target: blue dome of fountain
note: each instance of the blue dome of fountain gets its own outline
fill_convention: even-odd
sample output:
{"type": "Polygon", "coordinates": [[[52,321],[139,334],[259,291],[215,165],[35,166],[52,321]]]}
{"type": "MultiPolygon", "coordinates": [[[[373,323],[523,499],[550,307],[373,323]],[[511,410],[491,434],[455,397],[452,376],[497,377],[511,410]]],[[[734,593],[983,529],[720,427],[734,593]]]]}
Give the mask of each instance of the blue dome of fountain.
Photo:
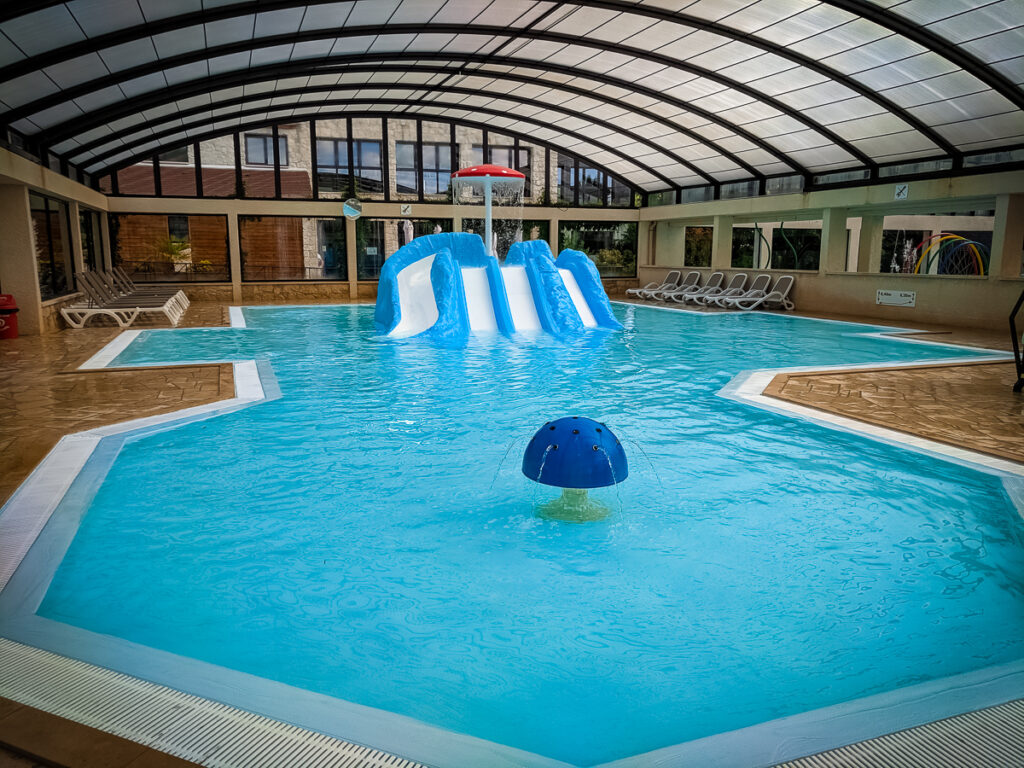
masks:
{"type": "Polygon", "coordinates": [[[618,439],[605,425],[585,417],[566,417],[547,423],[533,436],[524,454],[522,472],[530,479],[543,484],[565,488],[587,489],[608,486],[621,482],[628,476],[628,467],[625,453],[618,439]]]}

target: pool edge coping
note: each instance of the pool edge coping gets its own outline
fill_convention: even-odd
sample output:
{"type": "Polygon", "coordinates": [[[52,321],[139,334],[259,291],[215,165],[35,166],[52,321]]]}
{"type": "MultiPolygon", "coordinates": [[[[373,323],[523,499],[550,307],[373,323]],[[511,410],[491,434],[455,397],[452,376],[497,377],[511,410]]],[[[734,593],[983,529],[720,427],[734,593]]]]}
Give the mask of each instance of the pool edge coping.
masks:
{"type": "MultiPolygon", "coordinates": [[[[24,490],[36,513],[36,530],[26,529],[20,540],[24,550],[11,566],[9,538],[0,538],[5,543],[0,549],[0,591],[4,587],[102,439],[125,433],[173,428],[178,424],[219,415],[265,401],[274,385],[264,386],[263,374],[273,375],[266,361],[253,360],[231,361],[235,375],[235,397],[210,404],[65,435],[0,509],[0,530],[9,521],[9,513],[17,498],[19,506],[26,503],[21,497],[24,490]]],[[[787,746],[804,742],[801,729],[822,719],[823,714],[840,707],[871,713],[873,700],[890,696],[900,698],[899,706],[913,706],[914,702],[906,701],[906,694],[923,686],[933,686],[937,691],[917,695],[929,699],[945,694],[947,698],[963,678],[987,675],[998,667],[988,667],[969,673],[943,678],[781,718],[602,764],[595,768],[633,768],[656,756],[679,758],[700,754],[704,765],[715,766],[740,765],[729,761],[738,757],[731,748],[712,763],[705,749],[719,749],[717,740],[726,745],[732,740],[751,744],[763,752],[763,746],[756,743],[770,733],[785,742],[770,758],[772,762],[749,761],[754,755],[744,754],[744,766],[768,766],[883,735],[887,733],[1006,701],[991,701],[966,708],[952,704],[949,712],[917,722],[903,722],[896,728],[885,726],[878,732],[849,740],[831,738],[828,745],[787,746]],[[793,733],[780,733],[776,730],[784,723],[788,725],[782,730],[793,733]]],[[[1002,476],[1010,497],[1024,516],[1024,466],[872,425],[845,417],[830,418],[831,414],[762,395],[764,388],[780,373],[849,371],[861,368],[905,368],[920,364],[919,360],[883,364],[875,363],[832,366],[812,366],[742,371],[716,393],[720,396],[803,420],[813,421],[827,427],[894,444],[913,451],[928,454],[981,471],[1002,476]]],[[[993,353],[1001,357],[954,358],[928,362],[932,364],[953,364],[965,362],[1002,362],[1010,358],[1002,351],[903,337],[901,333],[916,332],[911,329],[893,329],[889,332],[875,330],[858,335],[886,337],[911,342],[993,353]]],[[[78,368],[89,370],[104,369],[144,331],[123,331],[78,368]]],[[[518,754],[519,758],[530,757],[530,765],[567,765],[549,758],[473,737],[468,737],[518,754]]],[[[1024,659],[1004,666],[1013,667],[1008,685],[1017,686],[1016,699],[1024,685],[1024,659]]],[[[232,328],[246,328],[243,308],[231,306],[229,311],[232,328]]],[[[25,645],[35,651],[107,672],[105,668],[43,649],[25,645]]],[[[114,670],[124,678],[163,688],[172,693],[183,693],[169,687],[114,670]]],[[[706,313],[668,307],[647,308],[707,315],[723,315],[728,313],[706,313]]],[[[865,324],[819,318],[798,319],[856,325],[865,324]]],[[[214,699],[203,699],[211,705],[234,708],[239,705],[221,703],[214,699]]],[[[436,726],[424,725],[448,736],[457,735],[436,726]]],[[[277,723],[286,723],[254,712],[253,716],[277,723]]],[[[77,719],[72,715],[41,706],[57,715],[77,719]]],[[[141,742],[161,750],[159,740],[141,742]]],[[[342,744],[359,746],[334,736],[327,736],[342,744]]],[[[7,642],[19,644],[17,640],[0,640],[0,651],[7,642]]],[[[295,305],[302,308],[313,308],[332,305],[295,305]]],[[[403,717],[396,713],[386,712],[389,717],[403,717]]],[[[190,329],[152,329],[157,330],[194,330],[190,329]]],[[[373,305],[336,305],[364,307],[373,305]]],[[[313,736],[320,735],[314,731],[307,731],[313,736]]],[[[620,302],[632,306],[648,306],[620,302]]],[[[856,716],[856,711],[846,716],[856,716]]]]}

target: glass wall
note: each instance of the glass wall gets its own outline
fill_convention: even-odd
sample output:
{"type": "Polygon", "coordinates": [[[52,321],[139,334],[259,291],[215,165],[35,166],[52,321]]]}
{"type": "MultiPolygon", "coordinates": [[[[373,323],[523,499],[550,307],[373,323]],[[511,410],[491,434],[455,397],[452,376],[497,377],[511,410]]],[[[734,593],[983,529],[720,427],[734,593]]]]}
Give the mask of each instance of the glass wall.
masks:
{"type": "Polygon", "coordinates": [[[88,271],[94,271],[100,267],[102,262],[102,230],[101,213],[80,205],[79,212],[79,223],[83,262],[84,268],[88,271]]]}
{"type": "Polygon", "coordinates": [[[239,216],[240,251],[243,281],[348,280],[348,275],[345,236],[345,219],[340,217],[239,216]]]}
{"type": "Polygon", "coordinates": [[[776,269],[811,270],[818,270],[820,261],[821,233],[820,229],[800,229],[780,227],[773,230],[771,252],[771,268],[776,269]]]}
{"type": "Polygon", "coordinates": [[[72,293],[74,289],[73,274],[74,270],[69,232],[69,210],[66,202],[35,194],[29,194],[30,208],[35,240],[37,271],[42,300],[52,299],[72,293]]]}
{"type": "Polygon", "coordinates": [[[316,153],[318,192],[319,198],[332,199],[346,199],[355,193],[352,188],[349,168],[348,121],[344,119],[315,121],[316,137],[316,153]]]}
{"type": "Polygon", "coordinates": [[[202,185],[202,193],[204,197],[226,198],[238,196],[236,175],[234,142],[232,135],[201,142],[199,147],[202,185]]]}
{"type": "Polygon", "coordinates": [[[166,196],[174,196],[193,197],[197,196],[196,178],[193,147],[189,146],[174,149],[159,155],[159,175],[161,195],[166,196]]]}
{"type": "Polygon", "coordinates": [[[280,144],[278,166],[280,173],[280,183],[281,197],[285,199],[312,199],[312,162],[310,129],[308,121],[294,124],[283,124],[278,126],[278,138],[280,144]]]}
{"type": "Polygon", "coordinates": [[[402,246],[419,236],[451,231],[452,219],[407,219],[367,218],[363,217],[356,221],[356,246],[357,280],[377,280],[383,262],[402,246]]]}
{"type": "MultiPolygon", "coordinates": [[[[512,244],[524,240],[548,240],[550,229],[550,220],[495,219],[492,223],[492,247],[498,258],[503,260],[512,244]]],[[[462,231],[477,234],[482,238],[486,235],[484,220],[479,218],[463,218],[462,223],[462,231]]]]}
{"type": "Polygon", "coordinates": [[[684,240],[684,265],[695,267],[710,267],[713,235],[713,227],[705,226],[686,226],[684,240]]]}
{"type": "Polygon", "coordinates": [[[734,227],[732,231],[732,243],[731,266],[735,268],[760,268],[759,262],[760,246],[759,239],[762,231],[758,228],[748,227],[734,227]]]}
{"type": "Polygon", "coordinates": [[[584,251],[596,264],[602,277],[636,277],[638,226],[636,222],[601,222],[561,221],[559,225],[559,252],[566,248],[584,251]]]}
{"type": "Polygon", "coordinates": [[[228,249],[227,216],[215,215],[111,214],[109,220],[113,266],[122,266],[134,280],[141,282],[217,282],[230,280],[228,249]]]}
{"type": "Polygon", "coordinates": [[[118,170],[116,174],[117,178],[118,194],[123,195],[130,195],[153,196],[156,192],[154,169],[153,164],[147,161],[118,170]]]}
{"type": "Polygon", "coordinates": [[[96,180],[101,192],[127,195],[267,199],[334,199],[450,201],[450,176],[455,169],[485,162],[516,168],[525,175],[524,201],[536,205],[633,206],[635,192],[621,180],[600,169],[518,137],[462,125],[398,116],[387,118],[339,118],[272,125],[203,141],[198,147],[199,176],[195,144],[162,153],[156,166],[150,159],[96,180]]]}

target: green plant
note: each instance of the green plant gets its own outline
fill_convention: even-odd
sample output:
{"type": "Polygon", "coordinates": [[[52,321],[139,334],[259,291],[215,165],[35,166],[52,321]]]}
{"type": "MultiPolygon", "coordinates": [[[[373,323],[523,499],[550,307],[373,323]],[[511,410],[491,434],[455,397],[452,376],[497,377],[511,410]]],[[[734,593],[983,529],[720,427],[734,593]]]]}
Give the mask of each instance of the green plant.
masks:
{"type": "Polygon", "coordinates": [[[156,256],[156,260],[172,263],[176,263],[188,260],[191,255],[191,244],[187,241],[171,237],[157,239],[153,245],[153,250],[156,256]]]}

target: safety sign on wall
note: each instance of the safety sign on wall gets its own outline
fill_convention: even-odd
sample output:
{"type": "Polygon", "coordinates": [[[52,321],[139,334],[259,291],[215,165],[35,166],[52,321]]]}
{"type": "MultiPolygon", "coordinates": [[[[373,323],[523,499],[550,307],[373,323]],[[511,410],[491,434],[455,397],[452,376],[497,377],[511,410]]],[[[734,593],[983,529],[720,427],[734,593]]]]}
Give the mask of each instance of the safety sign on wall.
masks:
{"type": "Polygon", "coordinates": [[[881,305],[910,307],[914,307],[916,303],[916,292],[904,291],[878,290],[876,294],[876,304],[881,305]]]}

